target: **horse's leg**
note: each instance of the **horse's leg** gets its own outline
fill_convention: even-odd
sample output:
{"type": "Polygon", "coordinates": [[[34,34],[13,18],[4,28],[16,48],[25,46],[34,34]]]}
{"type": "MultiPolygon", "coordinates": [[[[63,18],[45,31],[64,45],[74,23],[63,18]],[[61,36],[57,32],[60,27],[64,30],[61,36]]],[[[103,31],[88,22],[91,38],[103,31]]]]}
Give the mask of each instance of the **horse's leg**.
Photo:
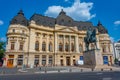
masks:
{"type": "Polygon", "coordinates": [[[96,42],[94,43],[96,48],[97,49],[98,49],[97,46],[96,42]]]}

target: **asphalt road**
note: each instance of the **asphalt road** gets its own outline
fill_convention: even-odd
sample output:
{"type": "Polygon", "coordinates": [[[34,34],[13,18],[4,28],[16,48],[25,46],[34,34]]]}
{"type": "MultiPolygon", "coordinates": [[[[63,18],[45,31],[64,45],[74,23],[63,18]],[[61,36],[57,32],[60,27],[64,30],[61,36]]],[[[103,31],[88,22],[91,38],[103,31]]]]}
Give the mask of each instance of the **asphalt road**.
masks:
{"type": "Polygon", "coordinates": [[[13,74],[9,75],[0,75],[0,80],[120,80],[120,72],[85,72],[83,73],[53,73],[39,74],[18,74],[14,75],[16,74],[12,75],[13,74]]]}

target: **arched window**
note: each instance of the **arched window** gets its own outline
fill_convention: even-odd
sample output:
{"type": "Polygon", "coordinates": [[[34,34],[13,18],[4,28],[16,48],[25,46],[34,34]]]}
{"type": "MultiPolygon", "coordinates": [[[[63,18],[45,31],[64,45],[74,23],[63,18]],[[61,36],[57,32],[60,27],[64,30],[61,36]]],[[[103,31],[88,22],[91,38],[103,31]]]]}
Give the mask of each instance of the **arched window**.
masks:
{"type": "Polygon", "coordinates": [[[71,50],[73,53],[74,49],[74,45],[75,44],[71,43],[71,50]]]}
{"type": "Polygon", "coordinates": [[[44,41],[42,44],[42,51],[46,51],[46,43],[44,41]]]}
{"type": "Polygon", "coordinates": [[[65,45],[65,51],[68,52],[69,48],[69,44],[67,42],[65,45]]]}
{"type": "Polygon", "coordinates": [[[63,44],[61,43],[59,43],[59,51],[63,51],[63,44]]]}
{"type": "Polygon", "coordinates": [[[81,43],[79,46],[79,51],[82,52],[83,50],[81,43]]]}
{"type": "Polygon", "coordinates": [[[38,51],[39,51],[39,42],[37,40],[35,43],[35,50],[38,51]]]}
{"type": "Polygon", "coordinates": [[[49,46],[49,51],[52,52],[52,43],[50,41],[49,46]]]}

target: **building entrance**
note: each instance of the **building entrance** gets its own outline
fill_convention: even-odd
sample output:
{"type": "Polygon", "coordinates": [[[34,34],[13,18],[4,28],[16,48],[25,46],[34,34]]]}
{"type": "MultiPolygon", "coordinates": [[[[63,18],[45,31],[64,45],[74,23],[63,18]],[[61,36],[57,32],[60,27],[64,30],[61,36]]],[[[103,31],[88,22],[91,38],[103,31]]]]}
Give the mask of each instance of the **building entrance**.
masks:
{"type": "Polygon", "coordinates": [[[66,66],[70,66],[70,57],[66,57],[66,66]]]}
{"type": "Polygon", "coordinates": [[[9,58],[7,62],[7,67],[11,68],[12,66],[13,68],[14,56],[15,55],[9,55],[9,58]]]}

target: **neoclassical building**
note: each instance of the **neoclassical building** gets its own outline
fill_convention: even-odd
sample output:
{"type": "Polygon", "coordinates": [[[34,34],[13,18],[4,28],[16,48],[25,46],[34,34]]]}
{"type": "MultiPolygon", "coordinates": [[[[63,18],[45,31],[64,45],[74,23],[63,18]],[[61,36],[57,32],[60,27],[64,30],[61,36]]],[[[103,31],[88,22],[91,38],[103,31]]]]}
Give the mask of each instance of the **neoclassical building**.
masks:
{"type": "MultiPolygon", "coordinates": [[[[110,64],[109,65],[113,64],[112,45],[107,31],[103,25],[99,22],[98,22],[97,26],[95,26],[90,22],[76,21],[74,20],[70,17],[62,10],[61,11],[56,18],[45,16],[38,14],[33,14],[31,18],[28,20],[26,19],[22,10],[20,10],[16,16],[11,19],[9,27],[7,34],[7,42],[5,55],[6,59],[4,62],[4,66],[10,67],[14,67],[16,66],[18,67],[23,65],[23,64],[28,66],[32,65],[49,66],[54,66],[52,65],[61,66],[72,66],[76,65],[76,61],[80,60],[84,60],[83,53],[84,50],[85,52],[85,47],[84,38],[86,35],[86,31],[89,29],[94,30],[92,29],[96,29],[97,31],[96,38],[97,36],[97,45],[100,50],[102,55],[103,55],[103,63],[106,65],[110,64]]],[[[90,49],[95,49],[94,44],[90,44],[90,49]]]]}

